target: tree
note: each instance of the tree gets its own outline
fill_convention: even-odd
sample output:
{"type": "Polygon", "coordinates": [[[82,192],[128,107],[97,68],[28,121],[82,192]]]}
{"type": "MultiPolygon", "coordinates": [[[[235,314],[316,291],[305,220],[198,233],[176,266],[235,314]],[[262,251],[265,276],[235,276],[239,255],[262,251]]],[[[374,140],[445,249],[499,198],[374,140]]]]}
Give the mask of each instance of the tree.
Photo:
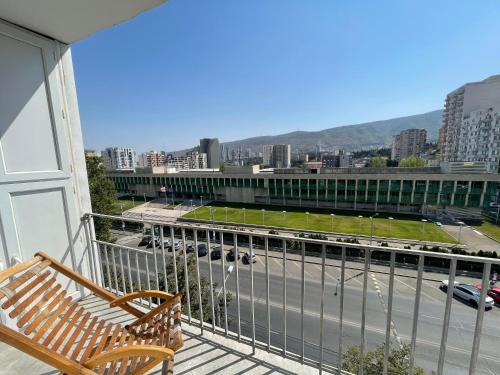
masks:
{"type": "Polygon", "coordinates": [[[379,168],[386,167],[387,163],[385,158],[378,156],[372,158],[369,163],[369,167],[375,168],[379,168]]]}
{"type": "MultiPolygon", "coordinates": [[[[106,177],[104,165],[102,164],[101,157],[86,155],[86,163],[89,186],[92,209],[93,213],[109,214],[113,214],[113,205],[116,200],[116,191],[112,182],[106,177]]],[[[105,241],[110,241],[110,231],[112,223],[110,219],[94,218],[94,225],[96,238],[105,241]]]]}
{"type": "Polygon", "coordinates": [[[426,160],[422,158],[414,156],[409,157],[401,160],[399,164],[400,167],[425,167],[427,164],[426,160]]]}
{"type": "MultiPolygon", "coordinates": [[[[358,374],[361,366],[363,367],[364,374],[369,375],[379,375],[383,373],[383,366],[385,345],[381,344],[373,351],[365,353],[364,357],[361,361],[360,352],[360,348],[357,346],[351,347],[343,354],[342,369],[354,374],[358,374]]],[[[402,348],[391,348],[388,358],[388,375],[393,375],[408,374],[410,366],[409,357],[410,359],[410,346],[407,344],[403,344],[402,348]]],[[[414,366],[413,371],[413,375],[423,375],[424,371],[421,367],[414,366]]]]}

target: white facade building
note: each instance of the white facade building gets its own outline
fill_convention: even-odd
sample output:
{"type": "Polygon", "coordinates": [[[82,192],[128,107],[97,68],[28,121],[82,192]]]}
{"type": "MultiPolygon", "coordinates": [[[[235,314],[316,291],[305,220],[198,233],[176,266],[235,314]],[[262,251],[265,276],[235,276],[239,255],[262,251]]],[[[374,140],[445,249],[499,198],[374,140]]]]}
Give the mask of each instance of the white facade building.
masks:
{"type": "Polygon", "coordinates": [[[291,145],[263,145],[263,166],[269,166],[275,168],[290,168],[291,164],[291,145]]]}
{"type": "Polygon", "coordinates": [[[496,75],[479,82],[468,83],[448,94],[446,100],[442,126],[439,132],[439,143],[442,161],[487,161],[487,170],[495,172],[498,168],[498,154],[500,150],[499,143],[496,138],[495,117],[498,112],[498,106],[500,102],[500,75],[496,75]]]}
{"type": "Polygon", "coordinates": [[[135,152],[132,148],[122,147],[110,147],[102,151],[101,155],[103,159],[103,162],[107,170],[128,171],[134,171],[136,164],[136,156],[135,152]]]}
{"type": "Polygon", "coordinates": [[[163,166],[166,162],[166,156],[164,152],[150,151],[151,152],[146,152],[139,155],[137,159],[137,165],[142,168],[149,167],[163,166]]]}
{"type": "Polygon", "coordinates": [[[273,145],[264,145],[263,147],[263,151],[262,155],[263,159],[263,165],[266,166],[270,166],[271,164],[272,153],[273,149],[273,145]]]}
{"type": "Polygon", "coordinates": [[[500,161],[500,101],[496,106],[484,109],[473,111],[463,117],[458,140],[458,159],[462,161],[481,161],[485,162],[487,171],[491,173],[497,173],[500,161]]]}

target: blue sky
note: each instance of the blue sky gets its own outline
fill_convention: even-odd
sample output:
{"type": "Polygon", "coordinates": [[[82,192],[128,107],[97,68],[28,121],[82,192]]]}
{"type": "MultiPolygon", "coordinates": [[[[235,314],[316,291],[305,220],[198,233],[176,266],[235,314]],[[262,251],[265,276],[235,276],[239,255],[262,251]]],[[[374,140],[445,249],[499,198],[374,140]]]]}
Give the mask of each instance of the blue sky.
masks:
{"type": "Polygon", "coordinates": [[[252,1],[220,0],[209,1],[171,0],[165,4],[141,15],[132,20],[96,34],[73,45],[73,57],[85,147],[100,150],[107,146],[132,146],[138,151],[182,149],[196,145],[201,137],[218,137],[222,142],[254,136],[278,134],[298,130],[319,130],[336,126],[416,114],[442,108],[446,93],[466,82],[479,80],[500,72],[500,31],[493,15],[499,15],[500,2],[493,0],[482,1],[346,1],[256,0],[252,1]]]}

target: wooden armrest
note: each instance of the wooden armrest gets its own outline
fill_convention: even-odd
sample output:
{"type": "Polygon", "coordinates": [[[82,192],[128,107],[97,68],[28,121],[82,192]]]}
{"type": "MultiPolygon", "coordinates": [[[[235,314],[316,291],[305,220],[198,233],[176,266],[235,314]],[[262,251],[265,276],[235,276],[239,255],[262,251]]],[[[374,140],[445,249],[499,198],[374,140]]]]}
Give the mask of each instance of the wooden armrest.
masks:
{"type": "Polygon", "coordinates": [[[129,293],[123,296],[114,299],[110,302],[110,306],[113,307],[121,305],[129,301],[139,298],[150,298],[148,297],[165,299],[167,301],[175,297],[174,295],[164,292],[156,290],[146,290],[144,291],[140,291],[129,293]]]}
{"type": "Polygon", "coordinates": [[[112,350],[101,353],[83,363],[84,366],[90,369],[94,368],[99,365],[122,358],[138,356],[143,356],[152,357],[160,361],[169,360],[173,360],[174,356],[173,350],[163,347],[152,345],[133,345],[131,346],[127,346],[116,348],[112,350]]]}
{"type": "Polygon", "coordinates": [[[150,318],[155,316],[159,313],[170,307],[174,304],[176,299],[180,301],[182,297],[182,293],[178,293],[174,295],[173,295],[169,298],[164,302],[148,312],[141,317],[140,317],[134,322],[130,325],[135,326],[147,321],[150,318]]]}

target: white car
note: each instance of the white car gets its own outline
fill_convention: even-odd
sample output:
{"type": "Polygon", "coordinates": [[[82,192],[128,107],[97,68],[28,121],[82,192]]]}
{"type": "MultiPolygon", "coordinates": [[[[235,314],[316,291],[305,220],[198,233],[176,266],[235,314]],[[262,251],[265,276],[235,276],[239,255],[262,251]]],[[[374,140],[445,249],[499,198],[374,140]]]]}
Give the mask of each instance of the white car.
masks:
{"type": "Polygon", "coordinates": [[[441,222],[436,222],[435,224],[440,227],[442,227],[443,226],[441,222]]]}
{"type": "Polygon", "coordinates": [[[245,252],[242,259],[243,261],[244,262],[248,264],[250,263],[250,259],[252,259],[253,264],[254,263],[258,260],[256,260],[256,256],[252,251],[251,255],[250,252],[245,252]]]}
{"type": "MultiPolygon", "coordinates": [[[[477,288],[471,285],[454,282],[453,295],[460,298],[465,301],[476,307],[480,306],[479,305],[480,299],[480,295],[481,291],[477,288]]],[[[485,309],[491,309],[494,304],[494,300],[490,297],[486,295],[485,302],[485,309]]],[[[446,292],[448,288],[448,280],[443,280],[441,283],[440,288],[446,292]]]]}

